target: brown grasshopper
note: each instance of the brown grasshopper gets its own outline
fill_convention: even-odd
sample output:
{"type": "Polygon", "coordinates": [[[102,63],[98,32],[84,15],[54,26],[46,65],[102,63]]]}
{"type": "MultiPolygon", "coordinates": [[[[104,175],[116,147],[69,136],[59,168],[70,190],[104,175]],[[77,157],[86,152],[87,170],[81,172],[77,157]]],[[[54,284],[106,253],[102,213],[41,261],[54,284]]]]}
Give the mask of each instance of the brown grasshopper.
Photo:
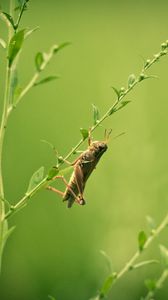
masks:
{"type": "Polygon", "coordinates": [[[67,205],[69,209],[72,206],[74,202],[76,202],[81,205],[83,205],[86,203],[83,197],[83,195],[86,183],[89,177],[95,168],[101,157],[107,149],[107,144],[108,138],[111,132],[111,131],[107,134],[105,131],[105,141],[91,141],[91,138],[89,133],[88,143],[89,145],[87,150],[85,151],[72,163],[71,164],[74,168],[74,170],[70,178],[69,182],[68,184],[63,176],[57,176],[52,180],[58,179],[58,178],[62,179],[66,186],[65,192],[64,193],[54,188],[55,187],[48,186],[47,189],[51,190],[61,195],[63,199],[63,201],[68,201],[67,205]]]}

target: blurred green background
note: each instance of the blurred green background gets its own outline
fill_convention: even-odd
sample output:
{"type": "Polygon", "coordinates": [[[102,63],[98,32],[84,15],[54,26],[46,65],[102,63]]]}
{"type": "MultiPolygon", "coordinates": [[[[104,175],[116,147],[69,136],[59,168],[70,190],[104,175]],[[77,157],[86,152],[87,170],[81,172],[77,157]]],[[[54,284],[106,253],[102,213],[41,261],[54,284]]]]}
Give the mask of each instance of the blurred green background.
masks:
{"type": "MultiPolygon", "coordinates": [[[[45,190],[41,191],[31,199],[29,205],[9,220],[11,225],[17,225],[16,229],[7,244],[3,259],[3,266],[0,287],[0,300],[47,300],[49,294],[61,300],[86,300],[95,295],[108,273],[105,260],[100,254],[100,250],[106,251],[111,258],[114,270],[118,271],[137,249],[137,235],[141,229],[147,230],[145,217],[151,214],[158,224],[167,212],[168,186],[167,132],[168,98],[168,58],[166,57],[150,69],[150,74],[157,74],[159,79],[146,80],[126,98],[133,102],[104,123],[105,128],[112,128],[113,132],[108,151],[103,157],[88,183],[85,191],[86,207],[73,206],[69,211],[59,197],[45,190]],[[114,141],[112,137],[124,131],[125,135],[114,141]]],[[[55,145],[61,155],[66,154],[80,139],[79,127],[88,128],[92,123],[92,103],[98,106],[102,114],[110,107],[115,98],[111,85],[118,87],[125,86],[130,73],[139,74],[142,67],[142,56],[148,58],[159,51],[160,44],[168,38],[167,1],[96,1],[54,0],[42,1],[30,1],[29,9],[25,12],[21,26],[32,28],[38,25],[41,27],[25,43],[19,66],[19,77],[23,85],[29,80],[35,70],[34,63],[35,54],[39,51],[47,51],[53,44],[69,41],[73,44],[61,51],[52,61],[43,75],[60,74],[61,78],[48,84],[34,88],[29,92],[10,118],[4,148],[4,174],[6,198],[15,204],[25,192],[32,173],[44,164],[47,171],[55,162],[55,157],[51,149],[40,140],[46,139],[55,145]]],[[[148,278],[156,278],[162,273],[162,264],[145,267],[128,274],[116,283],[108,299],[123,300],[137,300],[147,292],[143,281],[148,278]]],[[[160,242],[168,246],[167,232],[165,230],[141,258],[160,258],[158,246],[160,242]]],[[[4,51],[0,48],[1,100],[4,81],[4,51]]],[[[157,293],[157,300],[167,299],[168,286],[165,282],[164,288],[157,293]]],[[[104,132],[104,127],[94,133],[94,138],[102,140],[104,132]]],[[[6,32],[4,25],[1,21],[1,36],[5,38],[6,32]]],[[[0,5],[7,10],[8,1],[2,0],[0,5]]],[[[62,185],[58,183],[58,188],[63,189],[62,185]]]]}

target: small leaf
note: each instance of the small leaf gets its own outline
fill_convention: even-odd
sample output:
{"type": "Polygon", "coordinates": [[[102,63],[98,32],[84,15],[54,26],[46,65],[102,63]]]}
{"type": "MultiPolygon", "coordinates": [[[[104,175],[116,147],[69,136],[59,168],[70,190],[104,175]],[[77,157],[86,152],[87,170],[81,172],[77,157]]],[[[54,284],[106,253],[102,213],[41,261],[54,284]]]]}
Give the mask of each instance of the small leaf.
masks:
{"type": "Polygon", "coordinates": [[[10,68],[12,64],[17,55],[21,49],[24,39],[24,37],[25,29],[24,29],[20,31],[19,31],[15,34],[14,35],[11,39],[10,43],[9,44],[8,58],[9,62],[9,66],[10,68]]]}
{"type": "Polygon", "coordinates": [[[11,81],[11,98],[13,99],[14,98],[14,94],[17,86],[18,84],[18,77],[17,72],[18,71],[14,70],[13,75],[11,81]]]}
{"type": "Polygon", "coordinates": [[[22,5],[26,6],[24,8],[24,10],[27,9],[27,5],[26,4],[30,1],[28,0],[18,0],[19,8],[20,9],[24,6],[22,5]]]}
{"type": "Polygon", "coordinates": [[[52,49],[53,50],[53,54],[55,54],[60,50],[71,44],[70,42],[65,42],[59,45],[54,45],[52,49]]]}
{"type": "Polygon", "coordinates": [[[23,89],[21,86],[17,85],[14,92],[13,102],[13,106],[16,107],[17,103],[18,105],[20,94],[22,93],[23,89]]]}
{"type": "Polygon", "coordinates": [[[133,74],[131,74],[128,78],[128,88],[132,87],[132,86],[134,83],[136,79],[135,75],[133,74]]]}
{"type": "Polygon", "coordinates": [[[1,37],[0,39],[0,44],[5,50],[6,48],[6,43],[1,37]]]}
{"type": "Polygon", "coordinates": [[[47,180],[48,181],[52,179],[59,173],[59,169],[55,166],[51,168],[48,173],[47,180]]]}
{"type": "Polygon", "coordinates": [[[67,167],[59,171],[59,175],[62,176],[64,176],[72,172],[73,170],[73,166],[68,166],[70,167],[67,167]]]}
{"type": "MultiPolygon", "coordinates": [[[[2,240],[0,244],[0,261],[2,258],[2,256],[5,245],[8,239],[14,230],[15,228],[15,226],[13,226],[10,228],[8,228],[8,223],[6,220],[1,224],[2,228],[2,237],[1,235],[2,240]]],[[[0,263],[1,265],[1,261],[0,263]]]]}
{"type": "Polygon", "coordinates": [[[116,94],[118,99],[119,99],[120,95],[120,91],[116,88],[112,86],[112,88],[116,94]]]}
{"type": "Polygon", "coordinates": [[[122,101],[118,107],[114,108],[113,107],[109,113],[109,116],[114,113],[118,111],[124,107],[132,101],[122,101]]]}
{"type": "Polygon", "coordinates": [[[103,285],[100,291],[100,299],[105,297],[105,295],[106,297],[111,288],[114,282],[117,277],[117,273],[114,273],[108,277],[107,278],[103,284],[103,285]]]}
{"type": "Polygon", "coordinates": [[[4,241],[4,247],[7,240],[10,236],[14,230],[16,226],[12,226],[12,227],[8,229],[4,235],[4,239],[3,237],[4,241]]]}
{"type": "Polygon", "coordinates": [[[80,131],[82,135],[84,141],[89,135],[89,131],[87,129],[81,128],[80,127],[80,131]]]}
{"type": "Polygon", "coordinates": [[[53,75],[51,76],[49,76],[35,83],[34,86],[35,86],[46,83],[50,81],[52,81],[59,78],[59,76],[53,75]]]}
{"type": "Polygon", "coordinates": [[[44,61],[44,56],[42,52],[38,52],[35,57],[35,63],[37,71],[40,72],[42,69],[42,65],[44,61]]]}
{"type": "Polygon", "coordinates": [[[100,249],[100,253],[105,257],[110,274],[111,272],[112,274],[112,264],[111,259],[107,254],[105,251],[101,250],[100,249]]]}
{"type": "Polygon", "coordinates": [[[50,295],[48,295],[48,298],[51,300],[56,300],[56,298],[50,295]]]}
{"type": "Polygon", "coordinates": [[[5,22],[6,20],[7,26],[9,23],[11,27],[12,26],[15,31],[15,26],[14,21],[12,17],[12,16],[5,12],[1,12],[2,16],[3,15],[5,22]]]}
{"type": "Polygon", "coordinates": [[[30,180],[29,185],[27,190],[27,194],[28,193],[34,189],[42,180],[44,177],[44,168],[43,166],[37,170],[32,176],[30,180]]]}
{"type": "Polygon", "coordinates": [[[161,254],[161,255],[163,259],[164,264],[167,269],[168,265],[168,250],[165,246],[161,245],[159,246],[161,254]]]}
{"type": "Polygon", "coordinates": [[[147,240],[147,237],[144,231],[141,231],[138,236],[139,249],[141,252],[144,248],[144,246],[147,240]]]}
{"type": "Polygon", "coordinates": [[[93,111],[93,117],[94,121],[93,123],[95,126],[98,122],[100,118],[100,116],[98,108],[93,104],[92,103],[93,111]]]}
{"type": "Polygon", "coordinates": [[[131,270],[143,267],[144,266],[151,264],[155,264],[160,262],[157,260],[146,260],[148,261],[143,261],[134,265],[130,268],[131,270]]]}
{"type": "Polygon", "coordinates": [[[40,28],[38,26],[26,32],[24,38],[26,39],[27,38],[33,33],[40,28]]]}
{"type": "Polygon", "coordinates": [[[145,284],[149,292],[150,291],[154,291],[155,290],[157,286],[156,285],[156,280],[148,279],[146,281],[145,279],[145,284]]]}
{"type": "Polygon", "coordinates": [[[152,233],[156,228],[156,224],[154,220],[151,216],[147,215],[149,216],[146,216],[146,218],[149,228],[151,231],[152,233]]]}

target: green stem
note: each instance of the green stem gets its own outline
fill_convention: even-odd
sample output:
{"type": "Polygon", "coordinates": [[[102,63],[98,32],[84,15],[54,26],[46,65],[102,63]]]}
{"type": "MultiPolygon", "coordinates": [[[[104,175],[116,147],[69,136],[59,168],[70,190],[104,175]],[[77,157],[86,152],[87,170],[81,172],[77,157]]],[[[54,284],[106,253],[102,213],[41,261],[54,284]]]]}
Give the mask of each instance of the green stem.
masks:
{"type": "Polygon", "coordinates": [[[27,204],[27,200],[31,198],[34,194],[42,188],[43,188],[47,185],[48,185],[47,177],[45,177],[34,189],[24,195],[24,196],[20,201],[19,200],[17,204],[11,207],[10,208],[10,209],[5,216],[5,219],[7,219],[12,215],[13,215],[17,212],[27,204]]]}
{"type": "Polygon", "coordinates": [[[23,90],[17,100],[17,103],[22,99],[29,90],[33,87],[37,80],[40,74],[39,72],[36,72],[30,81],[27,85],[23,90]]]}
{"type": "Polygon", "coordinates": [[[146,300],[150,300],[154,299],[154,296],[157,290],[161,288],[163,284],[168,277],[168,269],[165,269],[158,280],[157,279],[156,285],[156,289],[155,287],[154,291],[149,291],[145,297],[145,298],[142,299],[146,300]]]}
{"type": "MultiPolygon", "coordinates": [[[[149,237],[146,242],[143,249],[144,251],[153,241],[161,232],[168,224],[168,213],[166,216],[160,224],[154,232],[153,230],[153,234],[150,236],[149,237]]],[[[131,267],[135,262],[139,256],[140,256],[143,251],[137,251],[130,260],[118,274],[117,279],[121,278],[131,267]]]]}
{"type": "MultiPolygon", "coordinates": [[[[131,92],[132,89],[146,78],[144,74],[144,72],[152,66],[155,62],[159,60],[160,57],[167,54],[167,53],[166,49],[165,51],[161,50],[158,54],[154,56],[154,58],[149,61],[142,69],[140,74],[131,86],[130,86],[125,90],[124,91],[107,111],[90,130],[92,132],[107,118],[112,114],[117,107],[121,103],[123,99],[127,94],[131,92]]],[[[20,95],[17,102],[19,102],[23,96],[27,93],[34,84],[38,78],[39,74],[41,73],[37,72],[35,74],[28,84],[24,89],[20,95]]],[[[83,144],[85,140],[81,139],[72,149],[63,159],[57,166],[58,168],[83,144]]],[[[44,69],[50,60],[52,56],[52,50],[47,60],[45,61],[42,69],[44,69]]],[[[13,211],[12,210],[4,217],[7,218],[13,215],[13,211]]],[[[24,196],[18,203],[22,202],[22,200],[27,201],[28,197],[24,196]]],[[[38,186],[33,190],[33,195],[39,190],[38,186]]],[[[16,208],[14,211],[16,212],[16,208]]],[[[43,183],[43,182],[44,181],[40,182],[43,183]]]]}
{"type": "MultiPolygon", "coordinates": [[[[143,248],[143,251],[140,251],[138,250],[125,265],[118,273],[116,277],[117,278],[113,280],[111,287],[112,288],[114,283],[124,276],[128,271],[133,270],[133,268],[132,268],[137,259],[138,259],[145,249],[149,247],[149,246],[153,241],[163,230],[167,225],[168,227],[168,213],[166,216],[160,224],[152,233],[147,240],[143,248]]],[[[103,296],[101,295],[97,296],[100,297],[97,299],[103,299],[103,296]]],[[[104,295],[104,299],[106,296],[108,295],[104,295]]],[[[107,279],[106,277],[106,279],[105,282],[107,279]]]]}
{"type": "MultiPolygon", "coordinates": [[[[0,129],[0,253],[2,254],[3,241],[4,227],[5,206],[4,195],[3,175],[2,167],[2,161],[3,149],[5,133],[7,125],[8,116],[8,112],[10,93],[10,86],[11,74],[11,70],[8,66],[8,61],[7,59],[6,66],[6,74],[5,85],[4,96],[3,109],[1,122],[0,129]]],[[[9,27],[8,32],[8,46],[12,35],[12,31],[11,27],[9,27]]],[[[13,1],[11,0],[10,3],[10,14],[12,14],[13,5],[13,1]]],[[[0,264],[1,262],[1,256],[0,258],[0,264]]]]}
{"type": "Polygon", "coordinates": [[[18,19],[15,25],[15,32],[16,32],[19,26],[22,16],[23,13],[25,9],[27,1],[25,1],[22,5],[20,12],[18,16],[18,19]]]}

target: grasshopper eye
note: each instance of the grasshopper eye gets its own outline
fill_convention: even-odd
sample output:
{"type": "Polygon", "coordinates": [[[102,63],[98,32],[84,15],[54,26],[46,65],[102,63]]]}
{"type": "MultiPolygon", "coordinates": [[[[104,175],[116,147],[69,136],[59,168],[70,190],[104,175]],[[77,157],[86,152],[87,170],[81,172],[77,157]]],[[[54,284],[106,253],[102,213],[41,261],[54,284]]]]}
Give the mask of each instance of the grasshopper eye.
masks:
{"type": "Polygon", "coordinates": [[[107,149],[107,145],[104,143],[103,143],[99,145],[99,150],[101,151],[102,150],[106,150],[107,149]]]}

